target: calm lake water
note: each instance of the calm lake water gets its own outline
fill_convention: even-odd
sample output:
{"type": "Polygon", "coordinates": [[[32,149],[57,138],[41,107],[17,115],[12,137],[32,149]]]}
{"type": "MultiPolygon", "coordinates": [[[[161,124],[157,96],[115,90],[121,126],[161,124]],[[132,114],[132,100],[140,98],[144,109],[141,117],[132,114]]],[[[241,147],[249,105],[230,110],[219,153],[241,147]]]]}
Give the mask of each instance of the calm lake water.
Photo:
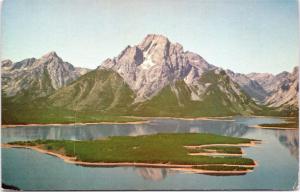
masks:
{"type": "Polygon", "coordinates": [[[240,137],[260,139],[263,143],[255,147],[245,148],[246,156],[257,161],[258,165],[253,172],[240,176],[211,176],[199,174],[190,174],[174,171],[169,169],[151,168],[121,167],[112,168],[94,167],[84,167],[66,163],[62,160],[52,156],[25,149],[2,149],[2,181],[7,184],[12,185],[24,190],[145,190],[251,190],[263,189],[274,190],[291,190],[298,186],[298,130],[272,130],[251,128],[248,126],[263,123],[278,123],[283,121],[277,118],[263,118],[235,117],[233,121],[210,121],[196,120],[192,121],[178,120],[170,120],[154,119],[149,124],[131,125],[90,125],[70,126],[24,127],[2,129],[2,143],[19,140],[52,139],[90,140],[108,136],[127,135],[133,136],[140,135],[171,132],[173,133],[192,132],[201,132],[240,137]]]}

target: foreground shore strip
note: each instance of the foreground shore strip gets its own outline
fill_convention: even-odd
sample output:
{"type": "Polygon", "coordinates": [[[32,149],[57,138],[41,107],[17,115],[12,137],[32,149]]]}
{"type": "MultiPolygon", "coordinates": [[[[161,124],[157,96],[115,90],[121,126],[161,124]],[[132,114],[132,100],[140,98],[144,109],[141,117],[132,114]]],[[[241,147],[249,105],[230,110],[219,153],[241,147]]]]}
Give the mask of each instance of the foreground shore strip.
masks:
{"type": "MultiPolygon", "coordinates": [[[[248,139],[229,137],[207,134],[190,133],[188,134],[162,134],[132,137],[126,136],[109,137],[101,140],[89,141],[65,141],[43,140],[14,142],[7,144],[3,144],[2,147],[19,148],[25,148],[34,150],[43,153],[55,156],[62,159],[66,162],[84,166],[127,166],[150,167],[162,167],[176,169],[188,172],[210,174],[245,174],[252,171],[257,164],[252,159],[232,156],[222,156],[222,157],[206,155],[201,155],[197,156],[189,155],[189,149],[184,146],[197,146],[206,145],[206,147],[216,147],[211,145],[217,144],[222,147],[221,152],[226,154],[226,144],[241,146],[253,146],[258,141],[248,139]]],[[[213,153],[217,153],[215,149],[213,153]]]]}
{"type": "Polygon", "coordinates": [[[86,122],[66,123],[37,123],[9,124],[5,124],[1,125],[1,128],[10,128],[23,127],[42,126],[71,126],[90,125],[94,125],[109,124],[116,125],[121,124],[119,125],[126,124],[146,124],[151,122],[151,120],[156,119],[168,119],[181,120],[192,121],[196,120],[215,121],[233,121],[232,116],[220,117],[203,117],[189,118],[169,117],[147,117],[129,116],[120,116],[126,118],[135,119],[135,121],[116,122],[112,121],[92,122],[86,122]]]}
{"type": "MultiPolygon", "coordinates": [[[[145,124],[149,123],[154,120],[159,119],[170,119],[174,120],[195,121],[199,120],[204,121],[225,121],[234,122],[235,120],[233,116],[205,117],[156,117],[134,116],[118,116],[122,118],[126,118],[129,120],[119,121],[110,121],[88,122],[81,122],[79,121],[75,123],[74,122],[62,123],[30,123],[8,124],[3,124],[2,123],[1,128],[11,128],[22,127],[45,126],[71,126],[90,125],[94,125],[109,124],[116,125],[121,124],[119,125],[126,124],[145,124]]],[[[292,117],[279,117],[287,121],[287,123],[275,124],[263,124],[248,126],[254,128],[277,129],[298,129],[299,127],[298,122],[298,118],[292,117]]],[[[273,117],[277,117],[275,116],[250,116],[249,117],[262,118],[273,117]]]]}
{"type": "Polygon", "coordinates": [[[256,128],[269,129],[273,129],[292,130],[299,129],[299,118],[297,117],[282,117],[282,119],[286,122],[280,123],[267,123],[250,126],[256,128]]]}
{"type": "Polygon", "coordinates": [[[258,125],[248,126],[254,128],[266,129],[281,130],[295,130],[300,128],[296,127],[286,127],[272,126],[272,124],[271,124],[267,126],[258,125]]]}
{"type": "Polygon", "coordinates": [[[19,124],[5,125],[1,125],[1,128],[7,128],[24,127],[43,126],[72,126],[89,125],[93,125],[108,124],[117,125],[136,124],[145,124],[151,122],[147,120],[148,121],[144,120],[146,121],[138,121],[120,122],[106,122],[88,123],[63,123],[43,124],[19,124]]]}

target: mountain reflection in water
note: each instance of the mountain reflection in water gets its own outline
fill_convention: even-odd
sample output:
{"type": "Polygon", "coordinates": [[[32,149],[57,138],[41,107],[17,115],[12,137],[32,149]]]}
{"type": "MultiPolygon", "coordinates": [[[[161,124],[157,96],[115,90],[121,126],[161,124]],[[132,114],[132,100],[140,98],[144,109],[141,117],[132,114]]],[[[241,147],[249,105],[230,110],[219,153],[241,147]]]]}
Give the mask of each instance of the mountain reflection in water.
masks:
{"type": "Polygon", "coordinates": [[[291,155],[297,159],[299,159],[299,149],[298,151],[299,145],[299,141],[298,130],[290,131],[281,130],[277,130],[275,133],[276,136],[279,140],[282,145],[289,149],[291,155]]]}
{"type": "Polygon", "coordinates": [[[241,137],[250,129],[246,126],[241,124],[237,124],[233,122],[221,121],[195,121],[173,120],[157,120],[157,119],[145,124],[134,124],[130,125],[126,124],[122,125],[87,125],[65,126],[47,126],[25,127],[10,128],[2,129],[2,142],[9,142],[19,140],[53,139],[54,140],[62,139],[71,140],[93,140],[109,136],[132,136],[162,133],[186,133],[195,132],[212,133],[222,135],[241,137]]]}
{"type": "Polygon", "coordinates": [[[171,170],[170,169],[160,168],[135,168],[135,172],[136,172],[146,180],[159,181],[160,181],[166,178],[171,172],[171,170]]]}

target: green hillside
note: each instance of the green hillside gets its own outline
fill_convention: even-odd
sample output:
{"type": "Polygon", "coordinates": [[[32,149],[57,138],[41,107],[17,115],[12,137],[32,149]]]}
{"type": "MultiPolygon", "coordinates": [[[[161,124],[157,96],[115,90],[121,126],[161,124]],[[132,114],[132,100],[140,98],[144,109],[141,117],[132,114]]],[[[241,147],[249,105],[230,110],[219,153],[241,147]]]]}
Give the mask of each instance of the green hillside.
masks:
{"type": "Polygon", "coordinates": [[[101,113],[124,113],[129,107],[133,101],[135,96],[133,92],[123,80],[117,73],[110,70],[103,69],[92,71],[84,75],[74,82],[67,86],[59,90],[52,95],[48,99],[48,103],[55,107],[63,107],[70,110],[83,111],[93,111],[101,113]]]}
{"type": "Polygon", "coordinates": [[[119,117],[125,114],[130,105],[133,101],[134,97],[134,93],[130,90],[128,86],[118,74],[109,70],[95,70],[84,75],[80,78],[69,85],[58,90],[53,94],[47,97],[38,98],[34,100],[27,98],[26,95],[18,95],[14,97],[7,97],[2,94],[2,124],[15,124],[38,123],[63,123],[86,122],[121,122],[138,121],[138,119],[119,117]]]}

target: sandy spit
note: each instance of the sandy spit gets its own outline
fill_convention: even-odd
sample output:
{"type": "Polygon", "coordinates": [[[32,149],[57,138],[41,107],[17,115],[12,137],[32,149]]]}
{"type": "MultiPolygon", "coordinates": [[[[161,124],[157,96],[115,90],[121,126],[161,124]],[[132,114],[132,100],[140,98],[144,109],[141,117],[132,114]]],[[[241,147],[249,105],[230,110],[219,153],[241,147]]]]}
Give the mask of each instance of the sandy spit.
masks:
{"type": "Polygon", "coordinates": [[[261,143],[261,141],[250,141],[250,143],[246,143],[234,144],[210,144],[202,145],[186,146],[183,147],[193,149],[198,148],[214,147],[223,146],[242,147],[251,147],[256,146],[256,145],[261,143]]]}
{"type": "Polygon", "coordinates": [[[237,171],[239,170],[233,171],[222,171],[206,170],[197,169],[187,168],[171,168],[172,170],[181,171],[187,173],[191,173],[195,174],[193,173],[202,174],[213,174],[228,175],[243,174],[248,173],[254,171],[252,170],[243,170],[237,171]]]}

